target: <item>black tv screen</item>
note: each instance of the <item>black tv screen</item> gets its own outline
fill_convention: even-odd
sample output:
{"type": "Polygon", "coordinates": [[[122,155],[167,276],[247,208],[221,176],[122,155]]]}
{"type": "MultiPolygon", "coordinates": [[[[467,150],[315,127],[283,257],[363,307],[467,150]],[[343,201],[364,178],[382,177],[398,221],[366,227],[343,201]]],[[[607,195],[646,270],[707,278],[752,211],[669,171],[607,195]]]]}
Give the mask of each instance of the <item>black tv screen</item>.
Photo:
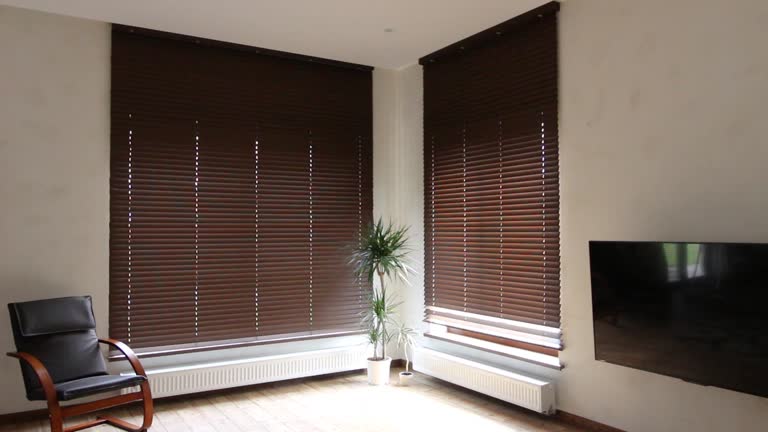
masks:
{"type": "Polygon", "coordinates": [[[595,359],[679,378],[688,381],[768,397],[768,245],[760,244],[593,241],[589,243],[595,348],[595,359]]]}

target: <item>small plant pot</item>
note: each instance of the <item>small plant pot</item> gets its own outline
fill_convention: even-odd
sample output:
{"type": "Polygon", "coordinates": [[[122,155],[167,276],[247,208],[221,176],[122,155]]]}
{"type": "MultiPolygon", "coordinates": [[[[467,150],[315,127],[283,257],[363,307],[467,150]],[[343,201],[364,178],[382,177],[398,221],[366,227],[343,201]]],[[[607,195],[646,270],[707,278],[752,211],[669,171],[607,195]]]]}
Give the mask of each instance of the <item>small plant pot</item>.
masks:
{"type": "Polygon", "coordinates": [[[414,375],[413,372],[407,372],[403,371],[399,373],[399,385],[402,386],[408,386],[414,375]]]}
{"type": "Polygon", "coordinates": [[[368,383],[371,385],[384,385],[389,383],[391,361],[391,357],[387,357],[381,360],[368,359],[368,367],[367,371],[368,375],[368,383]]]}

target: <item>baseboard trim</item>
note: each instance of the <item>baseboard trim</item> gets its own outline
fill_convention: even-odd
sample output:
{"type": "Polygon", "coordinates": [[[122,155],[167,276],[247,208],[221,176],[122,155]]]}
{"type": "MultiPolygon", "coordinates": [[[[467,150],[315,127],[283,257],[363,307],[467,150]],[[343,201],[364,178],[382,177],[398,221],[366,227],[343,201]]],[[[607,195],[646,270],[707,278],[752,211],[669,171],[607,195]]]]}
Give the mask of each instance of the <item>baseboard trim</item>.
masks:
{"type": "Polygon", "coordinates": [[[39,410],[34,410],[11,413],[4,414],[0,414],[0,424],[11,424],[19,422],[23,422],[41,420],[48,418],[48,409],[37,409],[39,410]]]}
{"type": "Polygon", "coordinates": [[[560,422],[571,425],[580,427],[595,432],[626,432],[626,431],[616,428],[573,414],[558,409],[555,416],[560,422]]]}

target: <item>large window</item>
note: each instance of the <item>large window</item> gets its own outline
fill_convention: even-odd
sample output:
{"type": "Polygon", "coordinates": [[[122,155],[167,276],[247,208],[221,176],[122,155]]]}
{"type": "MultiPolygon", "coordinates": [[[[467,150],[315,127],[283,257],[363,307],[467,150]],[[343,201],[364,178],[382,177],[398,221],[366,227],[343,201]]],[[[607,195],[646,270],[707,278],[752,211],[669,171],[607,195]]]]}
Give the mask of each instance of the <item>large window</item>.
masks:
{"type": "Polygon", "coordinates": [[[492,349],[511,346],[525,348],[554,356],[560,347],[560,297],[557,63],[557,3],[547,5],[423,58],[425,97],[425,275],[427,320],[432,323],[432,336],[492,349]]]}
{"type": "Polygon", "coordinates": [[[306,58],[130,28],[115,26],[113,33],[112,72],[110,335],[138,347],[189,349],[202,345],[333,335],[356,331],[368,283],[355,277],[346,260],[350,250],[360,239],[363,227],[370,221],[372,205],[371,128],[371,68],[306,58]]]}

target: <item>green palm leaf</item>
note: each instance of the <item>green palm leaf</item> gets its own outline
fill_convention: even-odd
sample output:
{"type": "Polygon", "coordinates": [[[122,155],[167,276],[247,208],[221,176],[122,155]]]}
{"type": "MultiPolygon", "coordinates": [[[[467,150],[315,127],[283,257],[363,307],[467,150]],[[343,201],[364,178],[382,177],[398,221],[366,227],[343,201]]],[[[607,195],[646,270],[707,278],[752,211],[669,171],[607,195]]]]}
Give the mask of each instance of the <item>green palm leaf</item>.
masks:
{"type": "Polygon", "coordinates": [[[395,325],[394,316],[400,303],[387,293],[385,282],[386,277],[400,279],[409,285],[408,276],[415,273],[407,258],[409,250],[406,246],[407,240],[407,228],[394,226],[390,223],[386,225],[380,219],[368,227],[359,244],[351,254],[350,263],[354,268],[356,275],[366,278],[371,283],[377,275],[380,281],[380,287],[372,291],[367,309],[362,313],[362,325],[366,330],[369,341],[374,347],[374,358],[386,358],[386,344],[397,335],[389,330],[395,325]],[[381,347],[381,356],[378,355],[378,347],[381,347]]]}

